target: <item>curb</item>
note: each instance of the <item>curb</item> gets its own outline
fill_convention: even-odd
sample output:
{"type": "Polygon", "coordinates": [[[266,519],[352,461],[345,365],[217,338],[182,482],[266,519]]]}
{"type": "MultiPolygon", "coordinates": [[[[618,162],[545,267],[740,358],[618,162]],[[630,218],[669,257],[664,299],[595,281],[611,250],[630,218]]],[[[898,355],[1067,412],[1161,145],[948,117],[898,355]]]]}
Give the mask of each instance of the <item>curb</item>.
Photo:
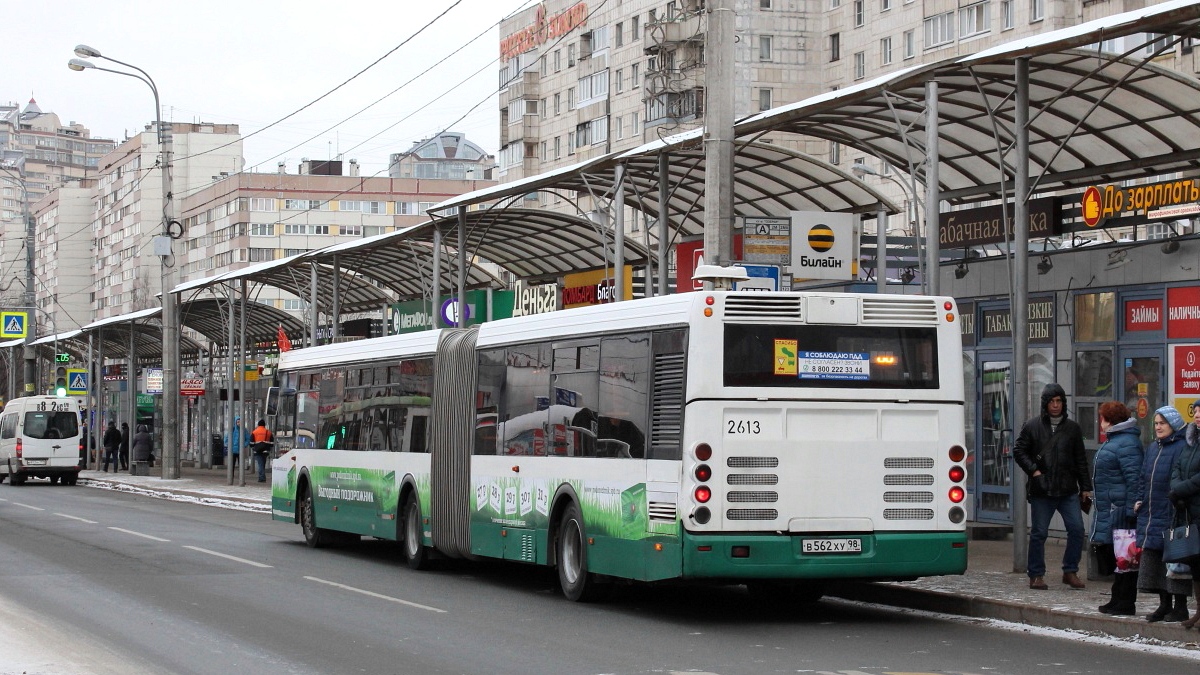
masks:
{"type": "Polygon", "coordinates": [[[114,490],[163,498],[180,497],[194,500],[200,504],[217,506],[224,504],[234,504],[244,506],[245,510],[269,512],[271,507],[271,500],[235,495],[224,495],[216,496],[201,489],[193,490],[153,486],[108,479],[88,477],[80,479],[79,485],[114,490]]]}
{"type": "Polygon", "coordinates": [[[1104,634],[1120,638],[1147,638],[1176,644],[1185,649],[1200,650],[1200,633],[1186,630],[1178,624],[1148,623],[1141,617],[1090,616],[1048,608],[1020,604],[976,596],[964,596],[929,590],[909,588],[890,583],[848,582],[829,587],[828,595],[845,599],[983,619],[994,619],[1042,627],[1104,634]]]}

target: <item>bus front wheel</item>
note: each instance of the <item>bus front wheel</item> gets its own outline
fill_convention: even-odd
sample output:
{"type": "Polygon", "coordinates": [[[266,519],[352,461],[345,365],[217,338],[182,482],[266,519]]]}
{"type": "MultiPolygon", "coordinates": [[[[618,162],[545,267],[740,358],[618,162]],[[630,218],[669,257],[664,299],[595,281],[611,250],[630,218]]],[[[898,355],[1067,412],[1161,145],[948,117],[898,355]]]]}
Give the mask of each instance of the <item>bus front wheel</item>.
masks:
{"type": "Polygon", "coordinates": [[[577,505],[573,503],[566,508],[561,518],[556,539],[556,564],[560,586],[565,597],[569,600],[579,602],[589,602],[598,599],[600,595],[600,586],[593,575],[588,572],[587,559],[587,540],[581,514],[577,505]]]}
{"type": "Polygon", "coordinates": [[[403,512],[403,521],[404,527],[402,549],[408,567],[414,570],[420,570],[428,568],[430,558],[428,549],[423,545],[423,531],[420,509],[415,492],[409,492],[405,500],[403,512]]]}

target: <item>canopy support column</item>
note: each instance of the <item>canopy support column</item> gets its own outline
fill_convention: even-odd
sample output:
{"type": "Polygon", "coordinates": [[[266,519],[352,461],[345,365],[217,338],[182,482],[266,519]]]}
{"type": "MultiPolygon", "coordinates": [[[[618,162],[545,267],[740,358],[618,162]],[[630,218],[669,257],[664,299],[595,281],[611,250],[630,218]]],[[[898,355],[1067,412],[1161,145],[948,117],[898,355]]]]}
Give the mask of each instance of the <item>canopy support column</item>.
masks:
{"type": "Polygon", "coordinates": [[[926,85],[926,184],[925,215],[926,262],[922,285],[923,291],[931,295],[939,295],[940,257],[939,243],[940,215],[940,200],[939,115],[938,106],[939,92],[937,80],[931,80],[926,85]]]}
{"type": "MultiPolygon", "coordinates": [[[[466,207],[459,207],[457,221],[458,268],[457,281],[457,297],[456,322],[459,328],[465,327],[467,316],[467,307],[465,295],[466,271],[466,243],[465,239],[466,223],[466,207]]],[[[434,309],[440,313],[440,307],[434,309]]]]}
{"type": "Polygon", "coordinates": [[[888,217],[886,207],[882,201],[877,206],[877,214],[876,218],[877,228],[876,245],[877,249],[876,260],[876,292],[884,295],[887,291],[887,229],[888,217]]]}
{"type": "MultiPolygon", "coordinates": [[[[332,325],[331,338],[336,338],[341,335],[340,330],[341,301],[340,294],[340,267],[337,254],[333,254],[332,259],[333,274],[332,281],[332,325]]],[[[245,289],[243,286],[243,302],[244,304],[245,289]]]]}
{"type": "Polygon", "coordinates": [[[658,199],[659,205],[657,257],[658,293],[665,296],[669,293],[667,283],[668,278],[666,261],[668,247],[670,239],[669,211],[668,207],[670,188],[668,181],[670,155],[663,151],[658,157],[658,199]]]}
{"type": "Polygon", "coordinates": [[[614,302],[619,302],[625,299],[625,289],[624,274],[625,260],[624,256],[625,248],[625,225],[624,180],[626,167],[623,163],[617,165],[614,170],[614,197],[612,203],[614,230],[614,272],[615,280],[614,285],[615,293],[614,302]]]}
{"type": "MultiPolygon", "coordinates": [[[[1015,60],[1016,94],[1014,116],[1014,133],[1016,156],[1013,194],[1014,210],[1014,223],[1012,291],[1010,306],[1013,346],[1013,393],[1011,423],[1016,427],[1023,424],[1028,413],[1026,403],[1029,399],[1027,378],[1028,364],[1028,331],[1027,298],[1029,223],[1028,195],[1029,187],[1029,61],[1026,56],[1015,60]]],[[[1014,467],[1012,471],[1013,537],[1013,560],[1015,572],[1026,572],[1028,547],[1027,528],[1026,478],[1024,472],[1014,467]]]]}
{"type": "Polygon", "coordinates": [[[435,221],[434,225],[432,271],[431,303],[430,312],[432,319],[432,326],[435,330],[441,327],[441,323],[439,307],[440,303],[441,271],[441,258],[442,238],[440,226],[435,221]]]}

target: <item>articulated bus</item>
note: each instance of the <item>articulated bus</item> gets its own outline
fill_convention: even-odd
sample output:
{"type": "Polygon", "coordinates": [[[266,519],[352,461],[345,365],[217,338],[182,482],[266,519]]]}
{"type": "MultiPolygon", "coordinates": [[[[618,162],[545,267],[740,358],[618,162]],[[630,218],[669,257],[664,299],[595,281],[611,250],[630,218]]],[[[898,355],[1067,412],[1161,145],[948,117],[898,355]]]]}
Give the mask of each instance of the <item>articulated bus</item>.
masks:
{"type": "Polygon", "coordinates": [[[565,597],[585,601],[616,581],[702,580],[746,584],[753,592],[819,599],[826,579],[899,580],[966,571],[964,412],[961,343],[954,299],[941,297],[718,290],[673,295],[494,321],[468,329],[445,329],[288,351],[280,356],[278,413],[273,421],[280,454],[272,462],[272,517],[301,524],[307,544],[319,547],[365,536],[399,541],[410,568],[424,568],[432,557],[508,560],[555,567],[565,597]]]}

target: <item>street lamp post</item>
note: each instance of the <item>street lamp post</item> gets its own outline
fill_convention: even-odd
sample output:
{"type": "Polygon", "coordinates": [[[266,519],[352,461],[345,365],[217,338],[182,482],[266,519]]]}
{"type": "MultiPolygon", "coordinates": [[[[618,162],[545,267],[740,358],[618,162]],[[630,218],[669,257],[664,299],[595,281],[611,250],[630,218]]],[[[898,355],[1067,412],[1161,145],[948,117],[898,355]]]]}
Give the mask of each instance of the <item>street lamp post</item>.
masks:
{"type": "MultiPolygon", "coordinates": [[[[908,220],[915,243],[915,249],[919,271],[922,279],[921,286],[922,293],[928,286],[928,280],[925,274],[925,267],[922,254],[920,230],[918,222],[920,220],[909,211],[917,209],[918,203],[914,196],[916,188],[906,184],[891,173],[884,174],[862,163],[855,163],[851,168],[851,172],[860,179],[865,176],[875,176],[889,180],[899,186],[906,200],[905,216],[908,220]]],[[[881,262],[886,252],[879,252],[881,262]]],[[[886,266],[881,263],[880,267],[886,270],[886,266]]]]}
{"type": "Polygon", "coordinates": [[[156,112],[156,129],[160,152],[160,168],[162,183],[162,208],[161,235],[154,239],[154,252],[161,257],[161,287],[163,349],[162,353],[163,375],[163,446],[162,450],[163,478],[178,479],[180,474],[178,426],[179,384],[179,331],[175,298],[171,291],[175,284],[171,245],[172,236],[171,195],[171,161],[170,136],[164,129],[158,90],[152,78],[141,68],[103,55],[97,50],[85,45],[77,45],[74,52],[79,58],[70,60],[67,67],[77,71],[92,69],[123,75],[140,80],[149,86],[154,96],[156,112]],[[100,58],[136,70],[138,74],[98,67],[83,58],[100,58]]]}

